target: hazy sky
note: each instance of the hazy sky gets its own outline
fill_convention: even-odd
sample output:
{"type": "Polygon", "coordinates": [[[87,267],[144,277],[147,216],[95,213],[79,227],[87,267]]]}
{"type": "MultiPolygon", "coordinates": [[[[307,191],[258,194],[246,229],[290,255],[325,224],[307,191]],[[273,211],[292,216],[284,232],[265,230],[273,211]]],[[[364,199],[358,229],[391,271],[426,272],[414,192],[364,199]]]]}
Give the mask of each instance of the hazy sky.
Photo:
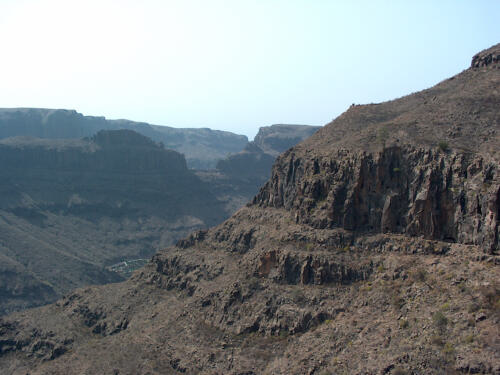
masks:
{"type": "Polygon", "coordinates": [[[380,102],[426,88],[468,67],[473,54],[500,41],[500,0],[329,1],[315,0],[80,0],[0,0],[0,107],[37,107],[74,109],[87,115],[103,115],[109,118],[122,118],[178,127],[206,127],[227,130],[253,137],[260,126],[281,123],[323,125],[342,113],[352,103],[380,102]]]}

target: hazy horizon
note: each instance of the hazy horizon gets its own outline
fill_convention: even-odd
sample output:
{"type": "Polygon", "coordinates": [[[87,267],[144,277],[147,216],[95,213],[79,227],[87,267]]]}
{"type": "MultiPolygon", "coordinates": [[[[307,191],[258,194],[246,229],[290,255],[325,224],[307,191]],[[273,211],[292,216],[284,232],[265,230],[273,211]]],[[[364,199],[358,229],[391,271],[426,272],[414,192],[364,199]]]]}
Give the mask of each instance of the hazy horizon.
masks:
{"type": "Polygon", "coordinates": [[[4,52],[0,64],[0,108],[29,107],[63,109],[73,109],[86,115],[129,120],[183,128],[204,127],[244,134],[252,139],[260,126],[282,123],[324,125],[344,111],[353,103],[360,104],[385,101],[427,88],[467,68],[474,54],[498,42],[497,20],[500,9],[499,1],[422,1],[417,3],[381,1],[360,1],[340,4],[332,1],[186,1],[145,0],[141,2],[105,0],[72,1],[54,0],[3,0],[0,4],[0,39],[4,52]]]}

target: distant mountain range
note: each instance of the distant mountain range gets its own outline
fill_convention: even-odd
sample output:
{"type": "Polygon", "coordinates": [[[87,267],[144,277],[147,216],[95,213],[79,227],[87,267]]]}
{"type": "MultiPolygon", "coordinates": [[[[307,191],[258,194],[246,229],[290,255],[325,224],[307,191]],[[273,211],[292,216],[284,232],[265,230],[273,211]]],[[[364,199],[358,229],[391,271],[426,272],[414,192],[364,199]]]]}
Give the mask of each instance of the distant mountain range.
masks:
{"type": "Polygon", "coordinates": [[[236,153],[242,150],[248,142],[248,137],[225,131],[214,130],[206,128],[176,128],[126,120],[108,120],[103,117],[85,116],[73,110],[55,109],[21,108],[13,108],[11,109],[0,109],[0,139],[17,136],[28,136],[47,139],[72,139],[92,136],[100,130],[108,130],[129,129],[146,136],[157,142],[161,142],[168,148],[184,154],[189,168],[200,169],[207,169],[214,168],[218,160],[225,158],[229,153],[236,153]]]}

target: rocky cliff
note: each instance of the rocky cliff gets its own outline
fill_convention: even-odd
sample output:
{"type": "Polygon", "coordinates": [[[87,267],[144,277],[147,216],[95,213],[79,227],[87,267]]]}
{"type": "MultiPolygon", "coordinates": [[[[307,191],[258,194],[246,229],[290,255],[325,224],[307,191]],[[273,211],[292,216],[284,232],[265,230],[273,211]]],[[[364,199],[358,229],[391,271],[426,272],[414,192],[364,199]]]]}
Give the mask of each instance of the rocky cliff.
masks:
{"type": "Polygon", "coordinates": [[[498,255],[500,130],[500,71],[499,66],[500,44],[475,56],[470,68],[428,90],[378,105],[354,106],[304,142],[278,157],[270,180],[250,204],[215,228],[196,232],[159,253],[127,282],[80,290],[61,299],[56,304],[10,316],[0,321],[0,368],[4,373],[57,374],[76,373],[331,374],[500,374],[500,260],[498,255]]]}
{"type": "Polygon", "coordinates": [[[0,109],[0,139],[5,138],[21,136],[49,139],[75,139],[92,136],[100,130],[108,130],[129,129],[146,136],[157,142],[162,142],[167,148],[172,149],[184,154],[190,168],[206,169],[215,167],[218,160],[222,159],[229,153],[236,153],[242,150],[248,141],[246,136],[233,134],[229,132],[213,130],[206,128],[175,128],[125,120],[108,120],[103,117],[85,116],[73,110],[25,108],[15,108],[11,109],[0,109]]]}
{"type": "Polygon", "coordinates": [[[142,135],[129,130],[101,131],[91,138],[76,140],[54,140],[17,137],[0,140],[0,254],[5,261],[2,265],[2,277],[0,281],[0,313],[49,302],[77,287],[89,284],[117,281],[121,279],[117,274],[107,271],[104,267],[122,260],[149,257],[161,246],[166,246],[195,228],[204,227],[220,222],[225,216],[222,206],[199,179],[187,168],[185,158],[175,151],[167,150],[142,135]]]}
{"type": "Polygon", "coordinates": [[[207,172],[203,171],[197,172],[200,177],[214,187],[214,192],[222,200],[227,201],[228,207],[239,208],[254,197],[264,183],[269,179],[272,166],[277,156],[284,151],[309,137],[321,127],[305,125],[272,125],[267,127],[261,127],[254,140],[248,143],[242,151],[228,156],[217,162],[216,171],[207,172]]]}
{"type": "Polygon", "coordinates": [[[297,222],[302,222],[319,229],[338,228],[365,233],[397,233],[437,240],[477,245],[492,253],[499,248],[498,223],[500,200],[498,161],[488,155],[482,156],[472,152],[462,153],[449,149],[431,148],[418,148],[410,146],[392,146],[375,153],[358,152],[344,149],[334,150],[326,157],[305,158],[294,152],[287,153],[275,167],[272,179],[253,201],[261,206],[283,207],[295,213],[297,222]]]}

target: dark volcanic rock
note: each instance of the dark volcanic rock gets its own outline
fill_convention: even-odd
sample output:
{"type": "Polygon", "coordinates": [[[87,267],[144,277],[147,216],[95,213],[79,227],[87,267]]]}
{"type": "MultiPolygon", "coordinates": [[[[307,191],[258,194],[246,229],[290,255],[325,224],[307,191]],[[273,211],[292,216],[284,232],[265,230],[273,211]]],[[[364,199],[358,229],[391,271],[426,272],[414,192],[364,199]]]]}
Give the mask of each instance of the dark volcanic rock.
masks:
{"type": "MultiPolygon", "coordinates": [[[[219,226],[195,233],[161,252],[126,282],[81,290],[52,305],[6,317],[0,324],[0,371],[7,373],[53,374],[84,373],[323,374],[500,374],[500,259],[498,255],[500,131],[500,71],[494,63],[474,67],[423,92],[378,105],[355,106],[302,143],[277,158],[271,179],[252,202],[219,226]]],[[[499,44],[487,53],[499,54],[499,44]]]]}
{"type": "Polygon", "coordinates": [[[422,149],[394,146],[375,154],[338,150],[325,157],[303,158],[291,152],[282,157],[274,169],[273,178],[261,191],[253,202],[262,206],[284,207],[295,212],[298,220],[319,229],[328,228],[342,228],[353,231],[379,233],[400,233],[414,236],[423,235],[425,238],[479,245],[492,252],[498,249],[498,215],[500,207],[500,192],[498,162],[478,155],[447,152],[437,149],[422,149]]]}

